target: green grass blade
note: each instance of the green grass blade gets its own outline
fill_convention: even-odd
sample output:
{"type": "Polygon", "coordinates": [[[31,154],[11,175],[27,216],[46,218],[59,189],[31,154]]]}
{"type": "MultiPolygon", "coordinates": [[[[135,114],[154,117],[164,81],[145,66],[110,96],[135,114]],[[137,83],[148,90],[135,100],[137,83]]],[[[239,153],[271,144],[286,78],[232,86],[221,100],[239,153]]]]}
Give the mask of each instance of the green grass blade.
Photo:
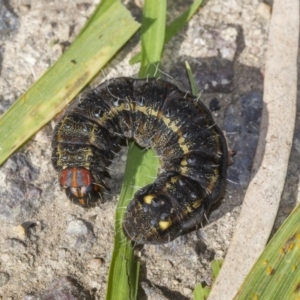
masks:
{"type": "MultiPolygon", "coordinates": [[[[139,264],[136,260],[131,244],[127,242],[122,230],[122,222],[124,211],[123,207],[127,207],[135,192],[134,186],[141,187],[153,182],[153,178],[157,175],[158,167],[158,159],[152,150],[145,151],[141,149],[134,143],[130,143],[124,178],[120,198],[116,211],[116,234],[114,244],[114,249],[109,274],[106,300],[121,300],[136,299],[138,287],[139,264]]],[[[164,42],[164,30],[160,30],[165,27],[166,5],[166,0],[146,0],[143,10],[142,38],[142,45],[143,63],[140,70],[140,77],[147,74],[150,76],[159,76],[155,67],[161,60],[164,42]]]]}
{"type": "Polygon", "coordinates": [[[205,300],[207,299],[211,289],[210,288],[206,286],[207,287],[203,287],[202,284],[197,284],[195,287],[193,294],[194,300],[205,300]]]}
{"type": "Polygon", "coordinates": [[[90,25],[91,24],[96,20],[112,6],[121,1],[117,0],[102,0],[98,7],[93,13],[87,21],[85,25],[83,27],[78,35],[78,36],[82,34],[90,25]]]}
{"type": "Polygon", "coordinates": [[[211,266],[212,264],[212,278],[213,282],[215,281],[219,273],[221,268],[224,261],[223,259],[218,259],[220,260],[216,260],[212,261],[211,266]]]}
{"type": "Polygon", "coordinates": [[[16,102],[0,119],[0,164],[2,164],[7,158],[39,129],[49,121],[69,103],[78,93],[113,56],[139,28],[139,24],[134,21],[128,11],[118,1],[113,2],[98,18],[94,17],[93,22],[79,35],[71,46],[57,62],[23,95],[19,98],[16,102]]]}
{"type": "MultiPolygon", "coordinates": [[[[199,8],[203,1],[204,0],[195,0],[191,6],[185,12],[172,22],[166,27],[165,38],[165,43],[166,43],[172,39],[183,27],[191,18],[199,8]]],[[[142,57],[141,52],[131,58],[130,63],[130,64],[134,64],[140,62],[142,57]]]]}
{"type": "Polygon", "coordinates": [[[300,206],[298,205],[271,240],[262,254],[248,275],[234,299],[237,300],[247,300],[251,299],[260,300],[286,299],[291,300],[295,299],[300,299],[300,213],[300,206]]]}
{"type": "Polygon", "coordinates": [[[159,63],[161,59],[163,50],[165,37],[166,15],[166,0],[149,0],[144,3],[142,26],[141,27],[141,39],[142,51],[141,64],[139,73],[139,77],[143,77],[150,76],[148,77],[157,76],[158,78],[157,68],[159,67],[159,63]]]}
{"type": "Polygon", "coordinates": [[[198,95],[198,89],[191,70],[189,63],[186,60],[185,63],[188,75],[191,88],[193,96],[194,95],[198,95]]]}
{"type": "Polygon", "coordinates": [[[157,166],[154,162],[149,164],[149,160],[152,161],[152,156],[153,152],[150,150],[146,151],[139,148],[134,144],[130,143],[129,155],[127,160],[122,189],[116,211],[116,218],[115,225],[116,231],[113,255],[110,267],[106,299],[112,299],[116,300],[123,299],[136,299],[138,286],[139,264],[134,256],[134,251],[130,243],[123,234],[121,221],[125,212],[124,207],[128,206],[128,200],[133,198],[133,195],[136,190],[134,186],[144,186],[154,181],[148,177],[151,173],[154,177],[157,172],[157,166]]]}
{"type": "MultiPolygon", "coordinates": [[[[203,285],[200,283],[196,285],[193,293],[194,299],[195,300],[206,300],[208,297],[211,290],[211,287],[205,286],[204,288],[203,285]]],[[[215,260],[211,262],[212,272],[212,278],[213,282],[215,281],[218,275],[224,260],[215,260]]]]}

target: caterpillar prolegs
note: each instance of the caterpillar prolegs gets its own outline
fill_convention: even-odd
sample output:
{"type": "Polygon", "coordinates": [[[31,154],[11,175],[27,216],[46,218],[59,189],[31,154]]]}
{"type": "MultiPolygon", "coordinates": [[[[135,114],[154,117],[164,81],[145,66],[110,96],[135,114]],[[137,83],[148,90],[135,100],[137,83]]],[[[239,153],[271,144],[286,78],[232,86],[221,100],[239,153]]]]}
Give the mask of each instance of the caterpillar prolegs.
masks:
{"type": "Polygon", "coordinates": [[[60,182],[69,198],[75,203],[84,207],[95,206],[102,198],[102,194],[105,184],[103,180],[107,175],[107,170],[117,145],[122,138],[132,139],[142,147],[151,147],[160,158],[161,167],[155,182],[137,191],[127,208],[123,223],[123,231],[128,238],[138,243],[162,244],[168,242],[185,233],[200,223],[204,213],[208,211],[212,203],[216,202],[224,194],[226,179],[227,157],[227,146],[223,133],[215,123],[210,112],[197,97],[182,91],[175,85],[164,80],[154,78],[140,79],[121,77],[105,81],[82,97],[77,104],[71,107],[55,128],[52,143],[53,150],[52,161],[54,167],[60,174],[60,182]]]}

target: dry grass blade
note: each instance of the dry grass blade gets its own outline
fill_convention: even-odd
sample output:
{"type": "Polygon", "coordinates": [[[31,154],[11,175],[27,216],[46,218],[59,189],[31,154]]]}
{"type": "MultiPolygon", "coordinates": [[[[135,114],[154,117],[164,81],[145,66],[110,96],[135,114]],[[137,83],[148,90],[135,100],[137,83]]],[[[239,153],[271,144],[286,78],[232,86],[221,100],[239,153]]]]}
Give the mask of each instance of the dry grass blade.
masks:
{"type": "MultiPolygon", "coordinates": [[[[93,17],[93,21],[89,23],[79,35],[71,46],[57,62],[23,95],[16,102],[0,119],[0,164],[2,164],[7,158],[39,129],[55,116],[59,112],[63,109],[115,54],[139,28],[139,24],[134,21],[128,11],[121,5],[119,1],[110,1],[111,5],[102,10],[100,5],[93,17]]],[[[108,2],[104,0],[104,5],[108,2]]]]}
{"type": "Polygon", "coordinates": [[[253,177],[247,190],[239,220],[222,268],[214,286],[209,296],[209,300],[232,300],[246,276],[262,252],[269,238],[277,212],[284,185],[293,137],[296,109],[297,87],[297,65],[299,22],[299,0],[275,0],[273,7],[268,46],[268,50],[265,73],[264,92],[264,106],[259,141],[253,168],[253,177]],[[288,27],[290,34],[285,34],[288,27]]]}

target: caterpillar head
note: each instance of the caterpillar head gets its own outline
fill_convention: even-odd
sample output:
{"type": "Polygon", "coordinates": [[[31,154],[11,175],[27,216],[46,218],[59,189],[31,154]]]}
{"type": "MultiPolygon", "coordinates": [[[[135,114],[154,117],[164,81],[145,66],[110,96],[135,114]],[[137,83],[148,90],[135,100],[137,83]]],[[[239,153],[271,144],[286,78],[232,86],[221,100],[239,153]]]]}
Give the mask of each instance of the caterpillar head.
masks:
{"type": "Polygon", "coordinates": [[[65,189],[66,194],[73,203],[83,207],[92,207],[96,205],[102,199],[100,186],[93,183],[93,177],[90,171],[84,168],[78,167],[73,167],[69,168],[61,170],[60,182],[61,186],[65,189]]]}

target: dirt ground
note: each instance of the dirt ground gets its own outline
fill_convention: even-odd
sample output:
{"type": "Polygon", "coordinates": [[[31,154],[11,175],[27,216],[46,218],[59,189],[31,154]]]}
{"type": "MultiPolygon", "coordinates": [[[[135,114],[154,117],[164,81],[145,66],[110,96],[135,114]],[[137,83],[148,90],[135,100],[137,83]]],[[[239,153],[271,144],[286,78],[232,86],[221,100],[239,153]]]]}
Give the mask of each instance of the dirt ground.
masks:
{"type": "MultiPolygon", "coordinates": [[[[209,216],[209,224],[164,246],[144,246],[142,260],[141,287],[138,299],[192,299],[192,291],[197,283],[211,284],[211,260],[224,258],[232,237],[245,190],[248,185],[253,158],[257,142],[262,105],[264,64],[271,10],[270,4],[254,0],[233,1],[208,0],[179,35],[166,45],[162,66],[163,71],[173,78],[184,89],[189,90],[184,64],[185,59],[191,64],[204,103],[210,107],[217,123],[226,133],[230,147],[236,151],[233,165],[228,168],[228,186],[226,195],[209,216]]],[[[50,164],[53,121],[34,136],[0,168],[0,299],[62,299],[66,289],[74,289],[75,299],[104,299],[114,236],[114,213],[121,186],[126,158],[126,148],[114,161],[111,174],[113,190],[108,202],[91,210],[72,205],[58,185],[58,175],[50,164]]],[[[20,0],[0,1],[0,114],[4,113],[59,57],[73,40],[98,3],[96,0],[68,1],[55,0],[45,1],[20,0]]],[[[292,209],[296,201],[299,170],[300,132],[296,131],[285,190],[275,227],[279,226],[292,209]]],[[[139,49],[137,34],[99,75],[91,85],[93,86],[107,78],[122,76],[136,76],[139,65],[129,66],[128,61],[139,49]]],[[[168,19],[172,20],[186,9],[192,1],[170,1],[168,19]]],[[[125,1],[125,5],[139,21],[141,14],[138,1],[125,1]]]]}

